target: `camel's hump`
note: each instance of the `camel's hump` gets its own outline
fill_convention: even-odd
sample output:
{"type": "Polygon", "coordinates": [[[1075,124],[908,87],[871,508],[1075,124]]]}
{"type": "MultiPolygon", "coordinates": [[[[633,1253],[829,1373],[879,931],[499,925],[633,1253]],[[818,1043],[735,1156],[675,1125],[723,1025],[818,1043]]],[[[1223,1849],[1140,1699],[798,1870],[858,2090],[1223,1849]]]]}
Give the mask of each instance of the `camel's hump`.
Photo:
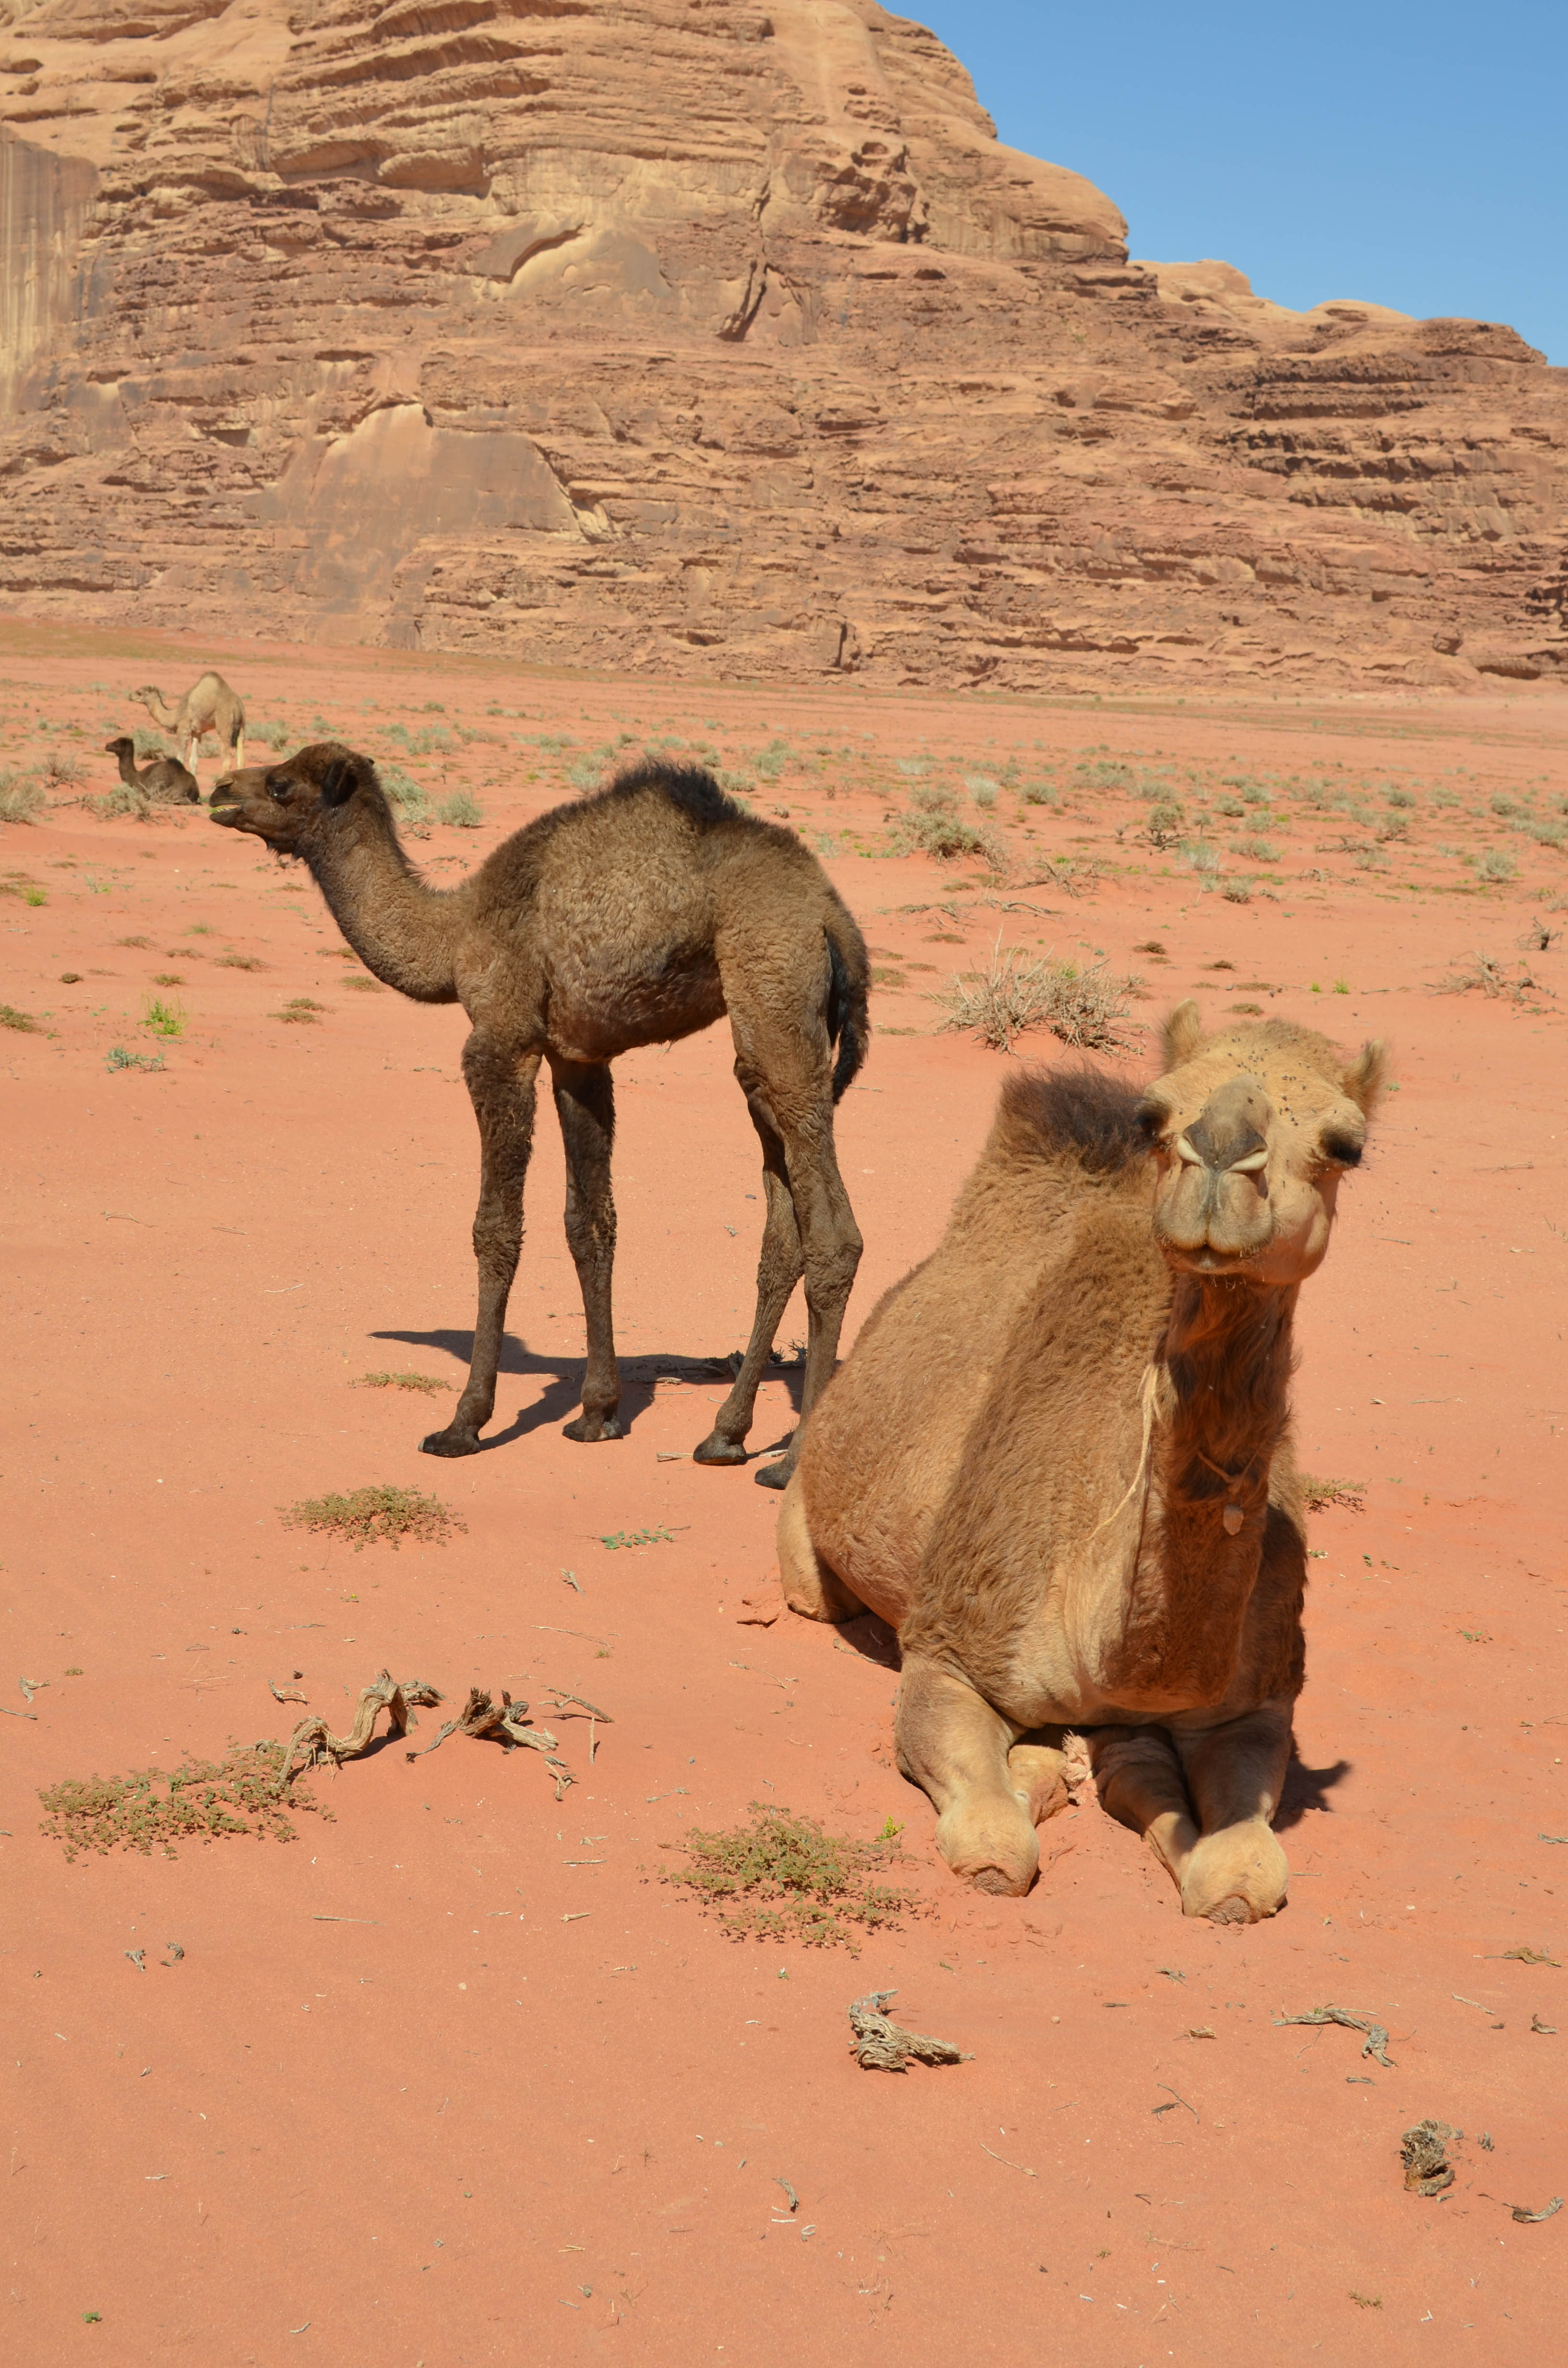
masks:
{"type": "Polygon", "coordinates": [[[1148,1155],[1149,1140],[1139,1117],[1143,1094],[1139,1087],[1086,1067],[1024,1071],[1003,1085],[996,1126],[1009,1150],[1025,1156],[1071,1157],[1088,1173],[1108,1174],[1127,1168],[1148,1155]]]}

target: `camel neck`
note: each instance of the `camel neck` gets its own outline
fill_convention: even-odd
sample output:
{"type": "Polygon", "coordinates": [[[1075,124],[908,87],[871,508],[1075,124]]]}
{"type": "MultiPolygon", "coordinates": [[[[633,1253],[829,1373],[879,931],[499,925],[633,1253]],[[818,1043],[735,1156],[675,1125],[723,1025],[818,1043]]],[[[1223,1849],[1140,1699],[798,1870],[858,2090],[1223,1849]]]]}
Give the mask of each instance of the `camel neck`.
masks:
{"type": "Polygon", "coordinates": [[[1287,1427],[1296,1290],[1212,1284],[1184,1276],[1176,1282],[1157,1367],[1165,1383],[1151,1460],[1149,1505],[1135,1585],[1136,1609],[1125,1637],[1130,1655],[1123,1679],[1152,1680],[1178,1702],[1219,1702],[1231,1679],[1261,1560],[1271,1462],[1287,1427]]]}
{"type": "Polygon", "coordinates": [[[431,890],[415,871],[402,848],[389,809],[361,794],[339,815],[328,817],[313,846],[301,850],[344,936],[369,969],[381,981],[415,999],[431,1002],[455,1001],[456,894],[431,890]]]}

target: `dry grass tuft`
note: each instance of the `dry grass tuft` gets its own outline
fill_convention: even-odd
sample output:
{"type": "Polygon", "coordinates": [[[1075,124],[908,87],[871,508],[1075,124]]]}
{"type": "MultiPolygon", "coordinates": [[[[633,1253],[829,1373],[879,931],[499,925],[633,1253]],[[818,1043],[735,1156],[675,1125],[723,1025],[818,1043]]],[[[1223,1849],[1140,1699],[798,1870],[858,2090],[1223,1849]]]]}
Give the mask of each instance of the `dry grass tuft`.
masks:
{"type": "Polygon", "coordinates": [[[29,1015],[8,1004],[0,1003],[0,1027],[17,1032],[44,1032],[40,1022],[29,1015]]]}
{"type": "Polygon", "coordinates": [[[450,1383],[411,1371],[368,1372],[350,1383],[352,1387],[379,1389],[391,1388],[435,1395],[449,1391],[454,1385],[450,1383]]]}
{"type": "MultiPolygon", "coordinates": [[[[279,1804],[279,1780],[284,1759],[283,1748],[268,1739],[250,1746],[233,1746],[221,1762],[188,1759],[172,1770],[148,1769],[121,1777],[63,1780],[39,1792],[46,1814],[40,1831],[63,1844],[67,1860],[122,1849],[175,1858],[175,1842],[246,1835],[289,1842],[297,1834],[279,1804]]],[[[290,1799],[293,1808],[332,1817],[309,1794],[296,1789],[290,1799]]]]}
{"type": "Polygon", "coordinates": [[[301,1501],[280,1510],[284,1526],[327,1532],[353,1545],[357,1552],[371,1542],[390,1543],[395,1550],[406,1536],[418,1542],[443,1543],[455,1531],[466,1531],[467,1524],[437,1499],[415,1490],[385,1484],[301,1501]]]}
{"type": "Polygon", "coordinates": [[[9,769],[0,774],[0,823],[28,824],[34,822],[47,802],[44,786],[35,776],[9,769]]]}
{"type": "Polygon", "coordinates": [[[925,852],[943,861],[967,855],[979,855],[994,871],[1006,871],[1009,861],[1006,844],[994,830],[972,825],[960,816],[953,792],[936,786],[915,790],[910,810],[896,820],[889,840],[894,853],[925,852]]]}
{"type": "Polygon", "coordinates": [[[993,1050],[1010,1051],[1014,1038],[1034,1027],[1044,1027],[1071,1047],[1108,1052],[1129,1049],[1131,1042],[1119,1027],[1130,1016],[1124,998],[1135,986],[1132,979],[1115,981],[1102,963],[1083,967],[1045,955],[1029,962],[1012,950],[1003,953],[999,944],[987,972],[954,980],[937,999],[948,1008],[945,1030],[971,1031],[993,1050]]]}
{"type": "Polygon", "coordinates": [[[661,1880],[691,1887],[732,1940],[797,1941],[813,1947],[844,1946],[859,1953],[854,1926],[869,1931],[896,1928],[903,1915],[925,1912],[919,1895],[872,1880],[898,1856],[895,1832],[865,1843],[826,1834],[816,1821],[778,1807],[753,1802],[750,1824],[726,1831],[695,1831],[683,1842],[664,1847],[683,1850],[692,1863],[683,1869],[661,1871],[661,1880]]]}

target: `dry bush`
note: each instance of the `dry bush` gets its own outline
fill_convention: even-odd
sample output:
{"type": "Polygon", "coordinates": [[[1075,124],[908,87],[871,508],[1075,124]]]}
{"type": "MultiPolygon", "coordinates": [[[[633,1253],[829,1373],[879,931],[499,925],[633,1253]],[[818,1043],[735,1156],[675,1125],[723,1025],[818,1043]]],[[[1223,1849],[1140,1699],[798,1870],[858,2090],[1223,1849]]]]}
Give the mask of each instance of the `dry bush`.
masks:
{"type": "Polygon", "coordinates": [[[0,1027],[17,1032],[43,1032],[40,1022],[29,1015],[7,1003],[0,1003],[0,1027]]]}
{"type": "Polygon", "coordinates": [[[358,1388],[393,1388],[433,1395],[448,1391],[454,1385],[450,1383],[411,1371],[367,1372],[349,1385],[358,1388]]]}
{"type": "Polygon", "coordinates": [[[1009,860],[1006,844],[994,830],[975,827],[961,817],[952,791],[937,786],[916,789],[910,810],[897,819],[890,835],[890,844],[895,855],[921,851],[945,861],[965,855],[979,855],[994,871],[1005,871],[1009,860]]]}
{"type": "Polygon", "coordinates": [[[33,775],[8,769],[0,774],[0,823],[28,824],[34,822],[47,802],[44,785],[33,775]]]}
{"type": "Polygon", "coordinates": [[[750,1803],[751,1825],[725,1831],[694,1831],[684,1842],[663,1847],[684,1850],[691,1862],[681,1870],[661,1870],[661,1880],[690,1887],[732,1940],[799,1941],[809,1946],[844,1945],[858,1954],[853,1925],[873,1931],[897,1926],[904,1914],[923,1912],[920,1896],[871,1880],[897,1857],[896,1828],[869,1844],[826,1834],[817,1822],[779,1806],[750,1803]]]}
{"type": "Polygon", "coordinates": [[[280,1511],[285,1527],[327,1532],[353,1545],[357,1552],[371,1542],[386,1542],[396,1550],[405,1536],[419,1542],[445,1543],[452,1531],[466,1531],[467,1524],[437,1499],[413,1489],[385,1484],[298,1502],[280,1511]]]}
{"type": "Polygon", "coordinates": [[[1551,995],[1554,991],[1535,976],[1525,962],[1517,962],[1512,974],[1501,962],[1479,951],[1473,956],[1471,968],[1452,973],[1439,984],[1438,991],[1446,993],[1481,992],[1490,998],[1506,999],[1521,1004],[1528,995],[1551,995]]]}
{"type": "Polygon", "coordinates": [[[1133,990],[1134,980],[1115,981],[1102,962],[1083,967],[1045,955],[1031,961],[998,947],[987,972],[954,980],[937,999],[947,1008],[944,1030],[971,1031],[991,1049],[1009,1052],[1015,1036],[1042,1026],[1073,1048],[1106,1051],[1129,1049],[1130,1041],[1119,1025],[1131,1017],[1124,997],[1133,990]]]}

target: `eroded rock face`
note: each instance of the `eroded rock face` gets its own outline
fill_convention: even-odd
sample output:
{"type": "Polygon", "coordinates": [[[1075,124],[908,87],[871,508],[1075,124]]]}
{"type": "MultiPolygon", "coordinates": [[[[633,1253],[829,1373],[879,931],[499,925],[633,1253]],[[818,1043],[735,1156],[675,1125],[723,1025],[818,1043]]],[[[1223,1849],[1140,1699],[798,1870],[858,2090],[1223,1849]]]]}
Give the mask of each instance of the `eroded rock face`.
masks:
{"type": "Polygon", "coordinates": [[[1340,303],[1299,315],[1261,301],[1230,266],[1130,264],[1117,209],[1080,176],[1001,147],[961,66],[928,31],[865,0],[0,0],[0,609],[507,651],[540,661],[776,677],[855,667],[887,682],[1054,684],[1187,676],[1422,684],[1568,676],[1563,606],[1568,382],[1507,329],[1340,303]]]}

